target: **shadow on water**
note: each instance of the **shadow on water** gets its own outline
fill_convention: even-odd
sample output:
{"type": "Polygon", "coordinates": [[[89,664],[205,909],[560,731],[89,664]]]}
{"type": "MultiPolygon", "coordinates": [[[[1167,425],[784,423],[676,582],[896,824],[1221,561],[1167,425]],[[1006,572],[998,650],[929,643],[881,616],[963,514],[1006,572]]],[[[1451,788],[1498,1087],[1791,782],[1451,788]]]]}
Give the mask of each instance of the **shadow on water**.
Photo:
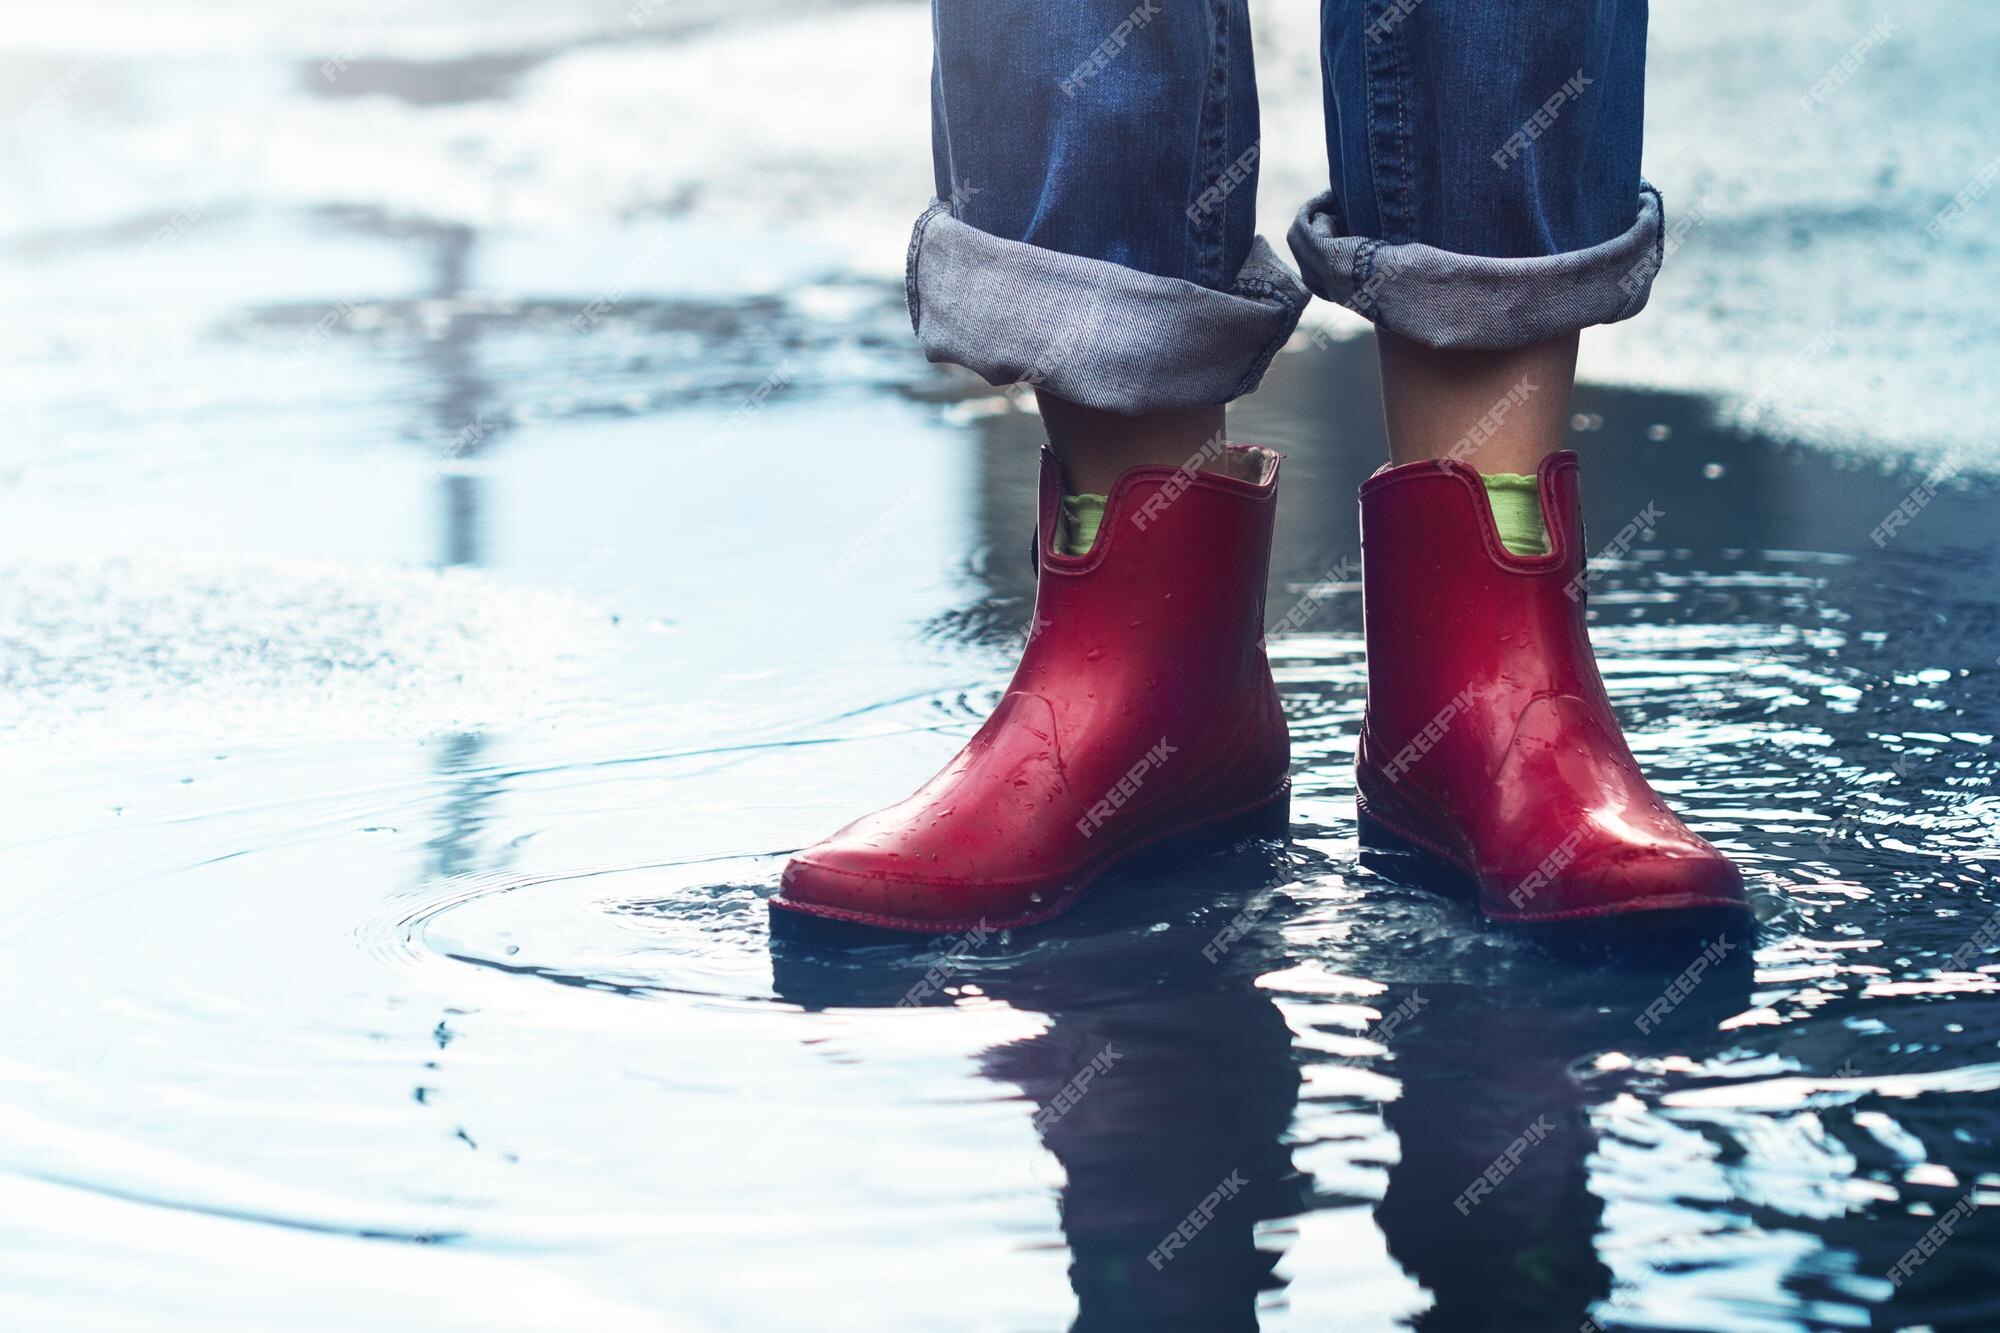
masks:
{"type": "Polygon", "coordinates": [[[1578,1066],[1605,1050],[1665,1053],[1744,1007],[1751,990],[1749,941],[1738,937],[1729,953],[1645,1036],[1635,1038],[1635,1015],[1643,1014],[1690,965],[1690,955],[1663,950],[1583,969],[1575,957],[1548,959],[1548,987],[1500,992],[1479,985],[1424,987],[1426,1004],[1418,1020],[1398,1030],[1390,1071],[1400,1088],[1382,1111],[1402,1150],[1375,1214],[1391,1253],[1430,1293],[1434,1303],[1413,1325],[1437,1333],[1490,1329],[1577,1329],[1613,1294],[1612,1275],[1597,1250],[1605,1203],[1590,1187],[1590,1160],[1600,1147],[1590,1114],[1592,1097],[1574,1076],[1578,1066]]]}
{"type": "Polygon", "coordinates": [[[1271,1272],[1279,1256],[1257,1244],[1256,1225],[1311,1207],[1311,1181],[1295,1167],[1285,1138],[1299,1097],[1300,1067],[1285,1020],[1257,980],[1281,948],[1271,907],[1246,939],[1211,963],[1202,953],[1231,915],[1277,893],[1288,871],[1269,847],[1251,846],[1146,888],[1139,901],[1200,909],[1160,931],[1114,881],[1062,923],[1017,947],[980,942],[944,963],[933,945],[889,945],[815,922],[773,919],[772,960],[776,993],[808,1009],[951,1004],[962,983],[972,983],[989,999],[1047,1020],[1041,1033],[992,1048],[979,1061],[985,1078],[1013,1086],[1035,1107],[1033,1124],[1061,1169],[1060,1214],[1078,1306],[1074,1329],[1255,1329],[1258,1294],[1280,1285],[1271,1272]],[[1191,1242],[1175,1236],[1182,1224],[1201,1226],[1191,1242]]]}
{"type": "Polygon", "coordinates": [[[1068,918],[1015,942],[968,937],[911,943],[774,913],[771,952],[776,994],[807,1009],[950,1006],[972,993],[1046,1020],[1043,1032],[989,1049],[979,1061],[984,1077],[1020,1089],[1044,1147],[1060,1166],[1059,1211],[1077,1309],[1073,1330],[1252,1330],[1283,1297],[1284,1228],[1267,1225],[1316,1208],[1371,1202],[1390,1254],[1434,1301],[1414,1324],[1426,1330],[1575,1328],[1611,1293],[1610,1275],[1594,1249],[1603,1202],[1589,1191],[1586,1161],[1598,1146],[1574,1066],[1608,1048],[1660,1052],[1745,1006],[1750,991],[1749,941],[1741,939],[1634,1048],[1634,1021],[1687,966],[1691,955],[1671,946],[1621,958],[1543,955],[1544,986],[1502,991],[1468,981],[1392,983],[1369,1000],[1386,1041],[1378,1054],[1349,1060],[1395,1081],[1378,1111],[1401,1147],[1379,1200],[1356,1200],[1322,1188],[1293,1160],[1302,1078],[1310,1062],[1280,1005],[1284,974],[1310,956],[1286,942],[1286,926],[1304,907],[1287,888],[1329,865],[1308,847],[1263,842],[1164,873],[1118,876],[1068,918]]]}

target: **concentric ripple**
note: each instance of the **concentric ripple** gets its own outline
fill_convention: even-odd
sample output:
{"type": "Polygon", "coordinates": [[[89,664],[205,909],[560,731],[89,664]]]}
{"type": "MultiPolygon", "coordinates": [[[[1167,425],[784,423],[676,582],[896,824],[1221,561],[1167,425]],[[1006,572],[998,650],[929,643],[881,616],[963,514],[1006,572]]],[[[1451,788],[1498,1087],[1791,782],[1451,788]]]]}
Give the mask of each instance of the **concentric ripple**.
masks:
{"type": "Polygon", "coordinates": [[[397,901],[393,915],[377,918],[357,933],[364,948],[389,962],[407,967],[471,966],[519,977],[627,995],[681,995],[744,1001],[771,1000],[765,902],[779,867],[765,858],[728,858],[688,863],[595,867],[541,874],[474,874],[440,879],[397,901]]]}

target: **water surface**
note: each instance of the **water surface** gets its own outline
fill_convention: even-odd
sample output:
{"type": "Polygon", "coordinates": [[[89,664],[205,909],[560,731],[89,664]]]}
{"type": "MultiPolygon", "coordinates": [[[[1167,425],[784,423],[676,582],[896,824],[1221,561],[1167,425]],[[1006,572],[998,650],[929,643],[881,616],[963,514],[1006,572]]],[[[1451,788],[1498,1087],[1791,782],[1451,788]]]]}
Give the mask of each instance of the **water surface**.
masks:
{"type": "MultiPolygon", "coordinates": [[[[926,778],[995,704],[1028,619],[1036,421],[1007,398],[915,362],[896,280],[899,163],[921,157],[923,14],[916,6],[646,11],[624,5],[440,7],[420,21],[329,3],[281,25],[253,8],[145,6],[123,24],[43,28],[7,48],[9,88],[74,87],[33,136],[17,131],[1,255],[12,424],[0,454],[0,859],[0,1316],[21,1328],[1577,1329],[1991,1328],[2000,1172],[2000,597],[1992,532],[1991,337],[1946,317],[1902,339],[1896,305],[1757,304],[1746,271],[1785,293],[1868,225],[1828,204],[1847,168],[1770,175],[1689,237],[1645,354],[1611,352],[1575,405],[1594,545],[1651,506],[1653,535],[1596,565],[1591,632],[1635,749],[1667,799],[1745,866],[1762,920],[1755,935],[1612,953],[1550,950],[1360,861],[1349,767],[1363,694],[1353,489],[1383,455],[1366,341],[1303,336],[1235,419],[1238,435],[1288,453],[1270,617],[1309,610],[1272,648],[1295,740],[1294,836],[1110,882],[1068,919],[1007,937],[845,946],[769,935],[765,905],[787,853],[926,778]],[[851,138],[773,120],[730,56],[775,80],[814,69],[815,42],[916,77],[797,85],[845,96],[851,138]],[[1945,1217],[1956,1234],[1897,1286],[1890,1269],[1945,1217]],[[1213,1220],[1157,1267],[1161,1244],[1214,1193],[1213,1220]],[[675,134],[675,106],[705,98],[710,136],[675,134]],[[1677,985],[1705,942],[1721,961],[1677,985]]],[[[1956,128],[1920,142],[1883,194],[1913,236],[1974,169],[1956,128]]],[[[1836,113],[1907,103],[1953,10],[1928,6],[1836,113]]],[[[1906,264],[1953,293],[1992,292],[1992,207],[1906,264]]],[[[1711,35],[1813,78],[1850,42],[1765,28],[1711,35]]],[[[1667,170],[1691,157],[1710,109],[1656,135],[1667,170]]],[[[1698,48],[1699,29],[1662,15],[1664,47],[1698,48]]]]}

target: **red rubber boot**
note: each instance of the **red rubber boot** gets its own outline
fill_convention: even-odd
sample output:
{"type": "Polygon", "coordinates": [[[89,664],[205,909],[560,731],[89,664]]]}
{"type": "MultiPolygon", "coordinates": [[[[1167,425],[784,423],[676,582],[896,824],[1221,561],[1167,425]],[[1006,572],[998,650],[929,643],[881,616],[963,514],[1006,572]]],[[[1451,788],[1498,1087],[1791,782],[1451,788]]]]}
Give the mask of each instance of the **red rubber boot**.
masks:
{"type": "Polygon", "coordinates": [[[1137,851],[1192,833],[1205,845],[1283,829],[1288,811],[1289,737],[1264,651],[1262,623],[1279,460],[1268,450],[1233,446],[1217,459],[1217,473],[1155,466],[1130,469],[1114,485],[1092,550],[1076,558],[1053,550],[1063,492],[1054,455],[1043,453],[1035,626],[1013,680],[994,713],[941,773],[903,802],[862,818],[796,856],[786,867],[773,908],[891,929],[930,932],[1011,928],[1043,921],[1070,909],[1097,877],[1137,851]]]}
{"type": "Polygon", "coordinates": [[[1679,909],[1745,909],[1742,881],[1733,863],[1683,825],[1646,783],[1622,735],[1595,664],[1584,618],[1585,577],[1577,458],[1565,450],[1546,459],[1540,469],[1540,496],[1553,550],[1543,557],[1513,556],[1499,541],[1482,483],[1473,468],[1449,459],[1381,469],[1361,487],[1368,697],[1357,757],[1357,795],[1364,835],[1426,855],[1476,885],[1478,906],[1493,921],[1534,923],[1679,909]]]}

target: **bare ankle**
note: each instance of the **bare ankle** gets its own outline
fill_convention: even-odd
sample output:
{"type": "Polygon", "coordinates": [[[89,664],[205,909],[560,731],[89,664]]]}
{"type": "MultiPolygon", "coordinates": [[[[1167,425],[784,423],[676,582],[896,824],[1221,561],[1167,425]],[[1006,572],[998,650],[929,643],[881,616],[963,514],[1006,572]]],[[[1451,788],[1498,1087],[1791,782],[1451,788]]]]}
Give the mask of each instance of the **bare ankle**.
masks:
{"type": "Polygon", "coordinates": [[[1452,456],[1484,473],[1534,473],[1543,457],[1561,447],[1567,421],[1577,347],[1575,334],[1520,348],[1492,351],[1450,350],[1427,347],[1384,330],[1378,333],[1385,417],[1392,460],[1398,464],[1452,456]]]}
{"type": "Polygon", "coordinates": [[[1130,468],[1152,464],[1201,466],[1217,453],[1226,431],[1224,407],[1220,405],[1127,416],[1075,404],[1038,389],[1037,395],[1050,445],[1062,465],[1066,488],[1072,493],[1107,494],[1119,476],[1130,468]]]}

